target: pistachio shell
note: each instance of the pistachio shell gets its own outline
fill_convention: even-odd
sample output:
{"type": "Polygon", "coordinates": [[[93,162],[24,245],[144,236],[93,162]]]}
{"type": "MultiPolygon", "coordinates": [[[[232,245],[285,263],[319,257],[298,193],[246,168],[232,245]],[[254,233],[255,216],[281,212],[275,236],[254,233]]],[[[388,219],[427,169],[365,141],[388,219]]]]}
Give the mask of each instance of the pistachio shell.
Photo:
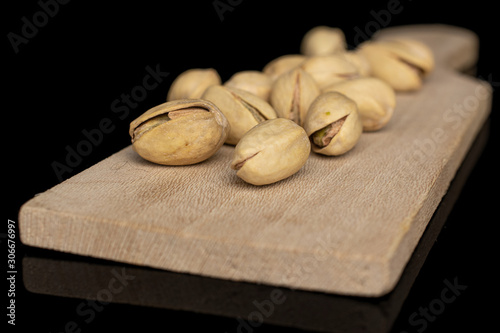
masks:
{"type": "Polygon", "coordinates": [[[246,133],[235,147],[233,157],[231,164],[231,168],[237,171],[236,175],[246,182],[255,185],[264,185],[274,183],[284,179],[298,172],[305,164],[310,154],[310,142],[303,128],[290,120],[282,118],[275,118],[261,123],[246,133]]]}
{"type": "Polygon", "coordinates": [[[325,92],[318,96],[311,105],[305,121],[304,128],[313,143],[312,148],[313,151],[324,155],[335,156],[346,153],[354,147],[360,138],[362,131],[362,126],[358,114],[356,103],[344,95],[337,92],[325,92]],[[317,143],[321,140],[321,144],[317,143]]]}
{"type": "Polygon", "coordinates": [[[196,99],[185,99],[163,103],[150,109],[131,122],[129,132],[134,150],[143,158],[154,163],[166,165],[183,165],[194,164],[205,160],[212,156],[223,144],[229,132],[229,124],[224,116],[214,104],[208,101],[196,99]]]}
{"type": "Polygon", "coordinates": [[[367,77],[371,75],[371,70],[370,65],[368,61],[364,55],[359,52],[355,50],[350,50],[345,52],[344,51],[343,55],[347,61],[351,63],[354,67],[355,66],[358,72],[361,77],[367,77]]]}
{"type": "Polygon", "coordinates": [[[278,117],[290,119],[300,125],[302,125],[310,105],[315,98],[319,95],[320,91],[314,79],[306,72],[300,68],[296,68],[283,74],[274,82],[271,92],[270,99],[270,103],[276,111],[278,117]]]}
{"type": "Polygon", "coordinates": [[[321,26],[317,26],[308,31],[304,36],[301,43],[301,53],[307,56],[318,56],[329,55],[346,51],[346,43],[345,36],[342,30],[335,27],[321,26]]]}
{"type": "Polygon", "coordinates": [[[339,54],[339,55],[318,56],[310,57],[301,63],[300,67],[313,77],[320,89],[337,82],[358,77],[359,73],[356,67],[347,60],[346,60],[344,56],[339,54]]]}
{"type": "Polygon", "coordinates": [[[378,130],[385,126],[392,117],[396,102],[396,95],[394,89],[384,81],[374,77],[362,77],[355,79],[349,80],[337,83],[330,86],[323,90],[323,92],[334,91],[341,93],[356,102],[364,131],[373,131],[378,130]]]}
{"type": "Polygon", "coordinates": [[[297,67],[307,58],[305,55],[297,54],[287,54],[274,59],[264,66],[263,73],[269,76],[273,81],[286,72],[293,69],[297,67]]]}
{"type": "Polygon", "coordinates": [[[194,68],[185,71],[178,75],[171,85],[167,95],[167,101],[170,101],[180,99],[199,99],[207,88],[211,85],[221,84],[221,79],[217,71],[212,68],[194,68]]]}
{"type": "Polygon", "coordinates": [[[372,75],[385,81],[397,91],[409,91],[421,89],[423,79],[434,69],[434,60],[432,52],[426,45],[417,41],[406,39],[393,40],[367,41],[360,45],[359,50],[366,58],[370,64],[372,75]]]}
{"type": "Polygon", "coordinates": [[[257,96],[266,101],[269,99],[269,95],[271,90],[272,83],[272,79],[267,75],[259,71],[254,71],[250,70],[238,72],[232,75],[229,80],[223,84],[228,87],[235,88],[249,92],[257,96]]]}
{"type": "Polygon", "coordinates": [[[268,102],[248,92],[238,89],[220,85],[215,85],[208,88],[201,98],[213,102],[225,116],[230,124],[230,131],[224,143],[233,145],[237,144],[240,139],[246,132],[259,123],[268,119],[272,119],[277,117],[275,110],[268,102]]]}

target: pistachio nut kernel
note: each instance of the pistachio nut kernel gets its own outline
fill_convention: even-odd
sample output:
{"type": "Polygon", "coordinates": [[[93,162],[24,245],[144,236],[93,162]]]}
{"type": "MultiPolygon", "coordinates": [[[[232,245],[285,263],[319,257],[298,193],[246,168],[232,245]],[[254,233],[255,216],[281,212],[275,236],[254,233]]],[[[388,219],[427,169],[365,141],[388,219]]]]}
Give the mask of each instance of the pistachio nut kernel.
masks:
{"type": "Polygon", "coordinates": [[[304,129],[291,120],[282,118],[276,118],[262,122],[247,132],[235,147],[231,164],[231,168],[237,171],[236,175],[246,182],[255,185],[264,185],[274,183],[284,179],[298,172],[305,164],[310,154],[311,145],[304,129]]]}
{"type": "Polygon", "coordinates": [[[258,71],[250,70],[234,73],[224,84],[224,86],[235,88],[249,92],[257,96],[266,101],[268,101],[271,88],[273,80],[266,74],[262,72],[258,71]]]}
{"type": "Polygon", "coordinates": [[[273,81],[283,74],[299,66],[307,57],[301,54],[287,54],[274,59],[264,66],[263,70],[262,70],[264,74],[268,75],[271,79],[273,81]]]}
{"type": "Polygon", "coordinates": [[[345,36],[342,30],[335,27],[321,26],[317,26],[307,32],[302,39],[300,47],[301,53],[307,56],[318,56],[329,55],[345,51],[347,49],[345,36]]]}
{"type": "Polygon", "coordinates": [[[412,91],[420,89],[422,85],[422,80],[434,69],[434,58],[431,49],[426,45],[416,40],[404,39],[396,39],[392,40],[383,40],[367,41],[360,45],[359,50],[366,58],[370,64],[372,75],[385,81],[397,91],[412,91]]]}
{"type": "Polygon", "coordinates": [[[396,94],[393,88],[384,81],[374,77],[362,77],[360,78],[345,81],[334,84],[326,88],[323,92],[334,91],[341,93],[356,102],[363,127],[363,131],[375,131],[384,127],[389,121],[393,115],[396,103],[396,94]]]}
{"type": "Polygon", "coordinates": [[[178,75],[171,85],[167,95],[167,101],[170,101],[180,99],[199,99],[207,88],[212,85],[221,84],[221,79],[217,71],[212,68],[194,68],[185,71],[178,75]]]}
{"type": "Polygon", "coordinates": [[[306,72],[298,67],[281,75],[273,84],[270,96],[270,103],[274,108],[278,116],[279,117],[289,119],[302,126],[310,105],[315,98],[321,93],[314,79],[306,72]]]}
{"type": "Polygon", "coordinates": [[[357,143],[362,133],[362,125],[359,117],[356,103],[341,93],[335,92],[325,92],[318,96],[311,105],[305,121],[304,128],[312,143],[312,150],[317,153],[330,156],[337,156],[345,153],[351,150],[357,143]]]}
{"type": "Polygon", "coordinates": [[[334,83],[354,78],[359,77],[358,69],[352,64],[341,54],[335,54],[337,55],[317,56],[310,57],[301,63],[300,67],[310,75],[311,75],[316,82],[319,88],[322,89],[325,87],[334,83]]]}
{"type": "Polygon", "coordinates": [[[183,99],[164,103],[150,109],[131,122],[129,132],[134,150],[143,158],[151,162],[164,165],[185,165],[194,164],[205,160],[214,155],[223,144],[229,132],[230,126],[225,117],[215,105],[208,101],[197,99],[183,99]]]}
{"type": "Polygon", "coordinates": [[[225,142],[226,144],[235,145],[245,133],[260,122],[277,117],[275,110],[268,102],[246,91],[221,85],[209,86],[201,98],[210,101],[216,105],[225,116],[230,125],[230,130],[225,142]]]}

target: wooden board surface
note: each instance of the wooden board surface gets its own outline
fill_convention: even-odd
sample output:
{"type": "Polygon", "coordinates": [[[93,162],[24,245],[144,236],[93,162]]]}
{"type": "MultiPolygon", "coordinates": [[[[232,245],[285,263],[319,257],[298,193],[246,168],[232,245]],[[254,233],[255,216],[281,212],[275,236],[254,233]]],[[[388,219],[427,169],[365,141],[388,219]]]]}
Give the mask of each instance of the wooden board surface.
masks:
{"type": "Polygon", "coordinates": [[[229,167],[233,147],[225,145],[212,158],[198,165],[177,167],[155,165],[140,158],[130,146],[28,201],[22,206],[19,216],[21,242],[27,245],[175,271],[240,281],[245,281],[308,290],[363,296],[381,296],[393,288],[468,149],[490,111],[491,91],[488,85],[458,72],[474,66],[477,59],[478,39],[472,32],[456,27],[429,25],[392,28],[382,31],[377,38],[400,34],[423,41],[434,50],[437,66],[418,93],[397,93],[397,105],[393,119],[382,131],[364,134],[354,150],[340,157],[330,158],[312,154],[304,167],[295,175],[278,183],[259,188],[242,182],[229,167]]]}

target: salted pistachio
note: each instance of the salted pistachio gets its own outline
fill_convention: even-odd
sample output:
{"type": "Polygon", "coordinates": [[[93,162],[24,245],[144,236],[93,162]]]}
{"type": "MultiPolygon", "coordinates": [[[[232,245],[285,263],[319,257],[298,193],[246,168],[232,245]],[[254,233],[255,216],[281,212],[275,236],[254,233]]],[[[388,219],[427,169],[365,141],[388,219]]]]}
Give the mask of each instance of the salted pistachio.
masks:
{"type": "Polygon", "coordinates": [[[274,118],[276,119],[267,120],[254,127],[245,134],[235,147],[231,164],[232,169],[237,170],[236,175],[248,183],[255,185],[264,185],[274,183],[289,177],[299,171],[305,164],[310,154],[311,145],[304,129],[291,120],[282,118],[274,118]]]}
{"type": "Polygon", "coordinates": [[[303,37],[300,45],[301,53],[307,56],[329,55],[346,51],[346,41],[344,33],[340,28],[325,26],[317,26],[307,31],[303,37]]]}
{"type": "Polygon", "coordinates": [[[364,131],[373,131],[378,130],[385,126],[392,117],[396,103],[396,95],[394,89],[383,80],[373,77],[362,77],[345,81],[334,84],[324,89],[323,92],[334,91],[341,93],[356,102],[364,131]]]}
{"type": "Polygon", "coordinates": [[[304,128],[312,143],[312,150],[317,153],[330,156],[337,156],[345,153],[352,149],[358,141],[362,133],[362,125],[359,117],[356,103],[354,101],[342,94],[337,92],[325,92],[318,96],[311,105],[305,121],[304,128]]]}
{"type": "Polygon", "coordinates": [[[277,117],[275,110],[268,102],[248,92],[242,90],[221,85],[209,86],[202,96],[202,99],[208,100],[215,104],[225,116],[230,125],[230,131],[224,143],[232,145],[236,144],[246,132],[259,123],[268,119],[272,119],[277,117]]]}
{"type": "Polygon", "coordinates": [[[315,98],[321,93],[314,79],[306,72],[300,68],[296,68],[281,75],[273,84],[270,96],[270,103],[274,108],[278,117],[289,119],[300,125],[302,125],[310,105],[315,98]]]}
{"type": "Polygon", "coordinates": [[[208,86],[221,84],[221,79],[217,71],[212,68],[193,68],[185,71],[178,75],[172,83],[167,95],[167,101],[170,101],[180,99],[199,99],[208,86]]]}
{"type": "Polygon", "coordinates": [[[249,92],[267,101],[271,90],[272,83],[272,79],[266,74],[260,71],[250,70],[241,71],[234,74],[223,84],[228,87],[235,88],[249,92]]]}
{"type": "Polygon", "coordinates": [[[286,54],[272,60],[264,66],[262,71],[267,75],[274,81],[275,80],[284,73],[297,67],[307,58],[305,55],[299,54],[286,54]]]}
{"type": "Polygon", "coordinates": [[[397,91],[411,91],[420,89],[422,85],[422,80],[434,69],[434,59],[432,51],[427,45],[418,41],[409,39],[395,39],[391,40],[377,40],[364,42],[360,45],[359,50],[366,58],[370,64],[372,75],[385,81],[397,91]]]}
{"type": "Polygon", "coordinates": [[[343,55],[348,62],[355,66],[359,74],[359,76],[363,77],[367,77],[371,75],[371,70],[370,65],[368,61],[365,56],[356,50],[347,50],[347,51],[343,53],[343,55]]]}
{"type": "Polygon", "coordinates": [[[313,77],[320,89],[337,82],[358,77],[359,73],[356,67],[352,64],[342,55],[338,54],[339,55],[316,56],[310,57],[300,64],[300,68],[301,68],[313,77]]]}
{"type": "Polygon", "coordinates": [[[163,103],[150,109],[131,122],[129,132],[134,150],[143,158],[154,163],[166,165],[185,165],[194,164],[205,160],[214,155],[223,144],[229,132],[230,125],[225,117],[215,105],[209,101],[197,99],[183,99],[163,103]]]}

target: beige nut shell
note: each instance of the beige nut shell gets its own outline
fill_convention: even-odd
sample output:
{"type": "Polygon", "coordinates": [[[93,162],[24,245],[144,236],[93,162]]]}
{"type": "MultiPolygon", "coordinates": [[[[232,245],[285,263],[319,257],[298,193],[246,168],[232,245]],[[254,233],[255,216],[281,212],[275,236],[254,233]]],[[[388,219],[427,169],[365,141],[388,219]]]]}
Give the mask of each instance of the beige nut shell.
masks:
{"type": "Polygon", "coordinates": [[[268,102],[246,91],[239,89],[219,85],[215,85],[208,88],[202,96],[203,99],[213,102],[225,116],[230,124],[230,131],[225,141],[226,144],[235,145],[247,131],[262,121],[275,118],[277,117],[275,110],[268,102]]]}
{"type": "Polygon", "coordinates": [[[268,101],[273,81],[268,75],[262,72],[258,71],[250,70],[245,71],[241,71],[234,74],[224,83],[224,87],[225,86],[242,90],[246,91],[255,95],[261,98],[266,101],[268,101]]]}
{"type": "Polygon", "coordinates": [[[354,79],[345,81],[334,84],[326,88],[323,92],[335,91],[341,93],[356,102],[363,126],[363,131],[375,131],[384,127],[389,121],[393,115],[396,103],[396,95],[394,89],[384,81],[374,77],[361,77],[354,79]]]}
{"type": "Polygon", "coordinates": [[[290,119],[300,125],[304,124],[303,123],[310,105],[315,98],[321,93],[314,79],[306,72],[300,68],[296,68],[283,74],[274,82],[270,96],[270,103],[275,110],[278,117],[290,119]]]}
{"type": "Polygon", "coordinates": [[[369,41],[365,42],[360,46],[359,51],[369,62],[372,76],[377,77],[385,81],[397,91],[412,91],[420,89],[422,85],[422,80],[434,69],[434,60],[432,52],[425,44],[416,41],[404,39],[393,40],[369,41]]]}
{"type": "Polygon", "coordinates": [[[282,118],[275,118],[261,123],[250,130],[245,135],[235,147],[231,164],[231,168],[237,171],[236,175],[246,182],[255,185],[264,185],[274,183],[289,177],[299,171],[305,164],[310,154],[310,142],[303,128],[290,120],[282,118]]]}
{"type": "Polygon", "coordinates": [[[336,156],[346,153],[354,147],[360,138],[362,131],[362,126],[360,118],[358,114],[357,106],[355,102],[339,92],[325,92],[318,96],[312,104],[307,115],[304,128],[310,138],[314,133],[339,120],[344,117],[346,117],[344,122],[338,133],[335,135],[328,145],[322,148],[312,143],[312,150],[323,155],[336,156]]]}
{"type": "Polygon", "coordinates": [[[263,70],[262,70],[264,74],[268,75],[273,81],[283,74],[299,66],[303,61],[307,59],[306,55],[300,54],[287,54],[278,57],[272,60],[264,66],[263,70]]]}
{"type": "Polygon", "coordinates": [[[230,126],[225,117],[215,105],[208,101],[196,99],[186,99],[166,102],[150,109],[131,122],[129,132],[134,150],[143,158],[154,163],[166,165],[185,165],[194,164],[205,160],[214,155],[223,144],[229,132],[230,126]],[[169,120],[165,120],[161,117],[166,117],[171,112],[185,110],[185,112],[179,112],[169,120]]]}
{"type": "Polygon", "coordinates": [[[344,33],[339,27],[317,26],[307,31],[303,37],[300,46],[302,54],[309,56],[328,55],[343,52],[346,50],[346,42],[344,33]]]}
{"type": "Polygon", "coordinates": [[[167,95],[167,101],[170,101],[180,99],[199,99],[207,88],[212,85],[216,85],[221,84],[221,79],[217,71],[212,68],[193,68],[185,71],[178,75],[171,85],[167,95]]]}
{"type": "Polygon", "coordinates": [[[358,69],[341,54],[337,54],[333,55],[317,56],[308,57],[305,61],[300,64],[300,67],[310,75],[311,75],[316,82],[319,88],[322,89],[327,86],[334,83],[353,78],[358,77],[359,75],[358,69]]]}

